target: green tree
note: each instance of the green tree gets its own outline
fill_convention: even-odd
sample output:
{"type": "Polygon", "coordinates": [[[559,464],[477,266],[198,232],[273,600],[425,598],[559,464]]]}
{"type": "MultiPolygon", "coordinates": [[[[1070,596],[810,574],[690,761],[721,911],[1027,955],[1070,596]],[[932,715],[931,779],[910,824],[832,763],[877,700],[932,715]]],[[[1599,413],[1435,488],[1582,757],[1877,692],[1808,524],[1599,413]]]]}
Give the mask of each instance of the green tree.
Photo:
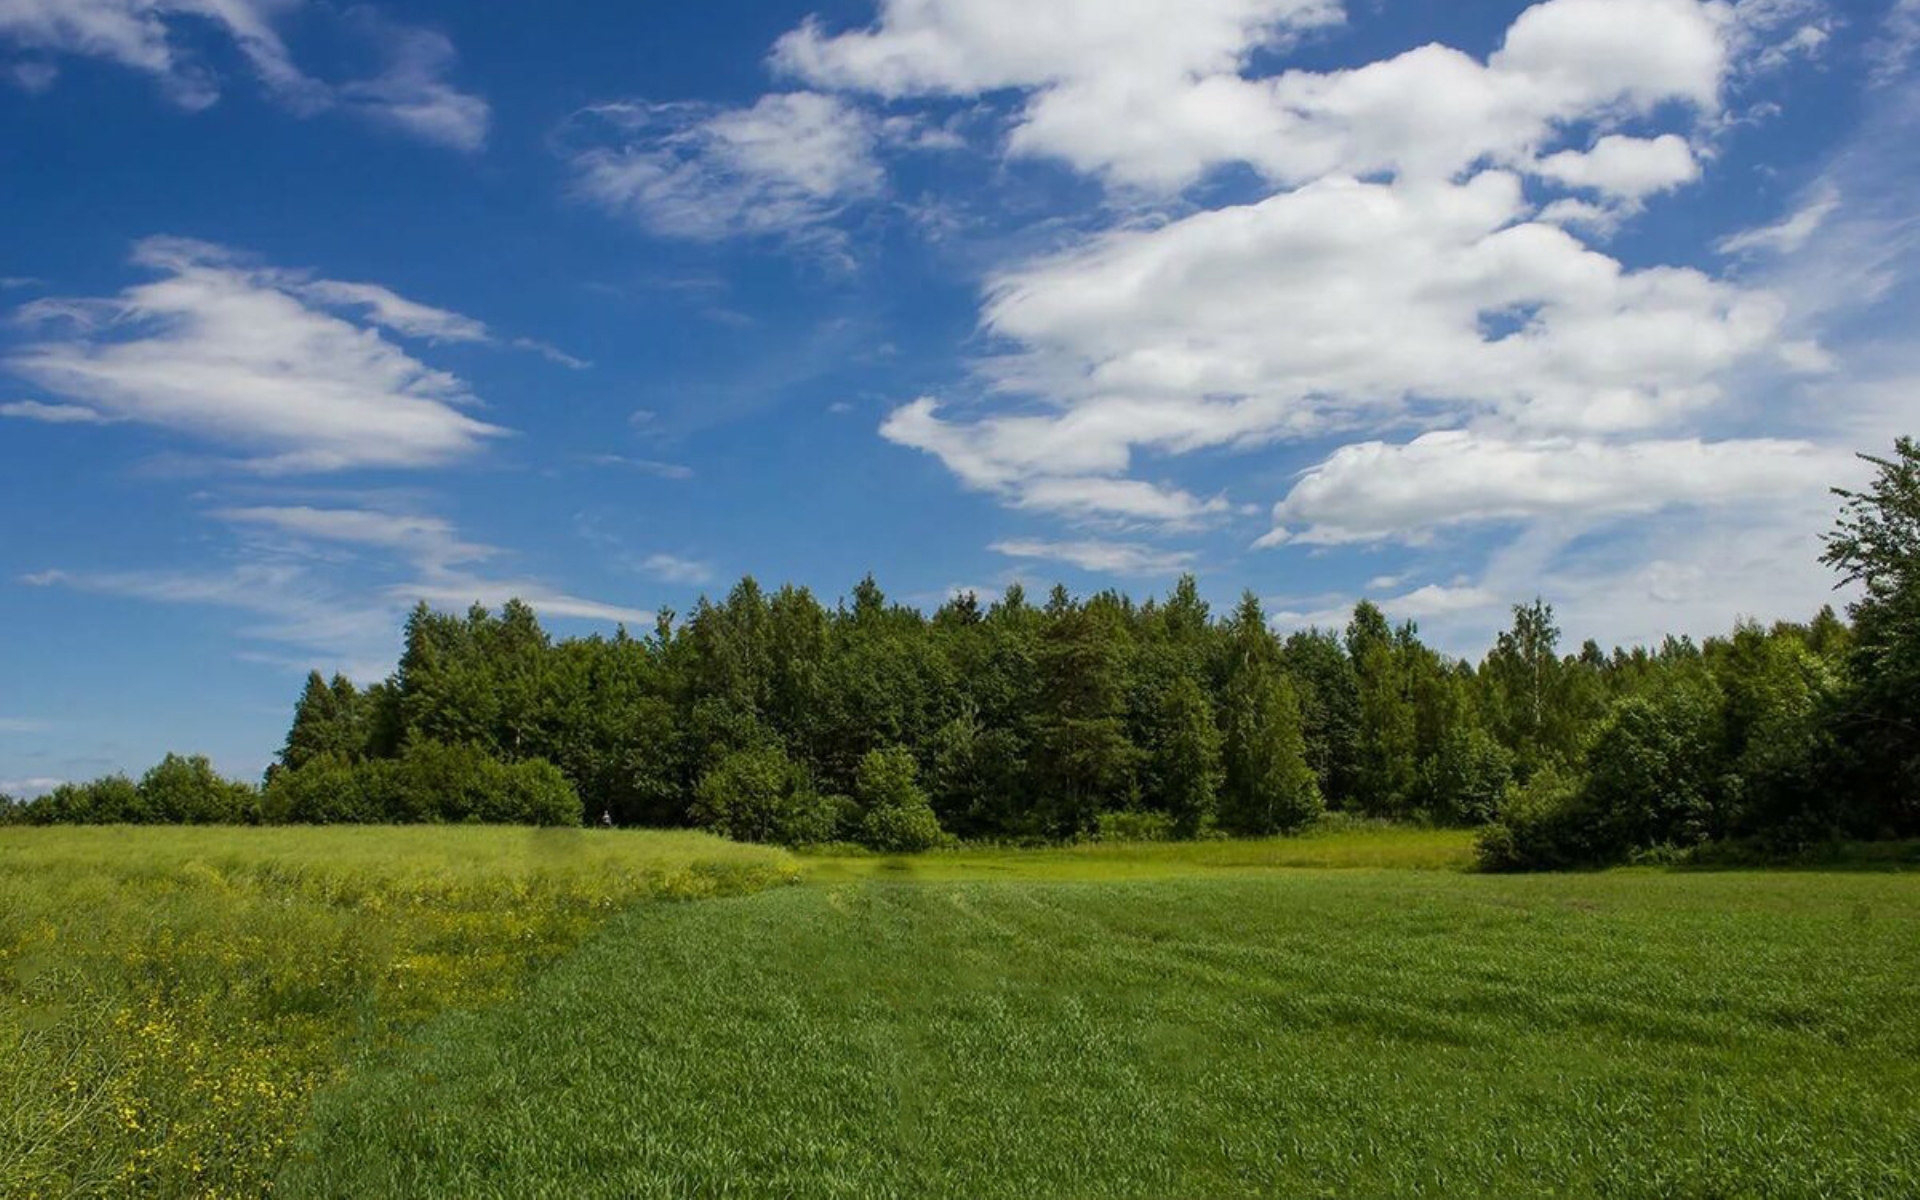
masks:
{"type": "Polygon", "coordinates": [[[862,811],[860,826],[862,842],[874,849],[894,853],[927,850],[941,843],[945,836],[924,792],[918,786],[916,760],[903,746],[872,750],[862,758],[856,773],[855,798],[862,811]]]}
{"type": "Polygon", "coordinates": [[[1823,561],[1861,591],[1848,610],[1854,629],[1849,659],[1854,680],[1852,692],[1837,717],[1837,732],[1852,758],[1854,786],[1865,802],[1855,821],[1865,831],[1920,834],[1920,444],[1910,437],[1898,438],[1892,457],[1860,456],[1874,468],[1874,478],[1864,491],[1834,489],[1842,504],[1834,529],[1826,536],[1823,561]]]}
{"type": "Polygon", "coordinates": [[[779,747],[771,744],[731,751],[699,779],[691,812],[695,823],[736,840],[794,845],[828,841],[833,835],[836,815],[831,805],[815,792],[803,768],[789,759],[779,747]]]}
{"type": "Polygon", "coordinates": [[[1138,752],[1126,734],[1125,721],[1127,638],[1119,613],[1110,605],[1096,602],[1081,606],[1064,600],[1064,589],[1056,589],[1040,644],[1037,663],[1038,685],[1033,714],[1032,773],[1043,807],[1043,824],[1054,834],[1068,836],[1094,829],[1101,810],[1127,807],[1132,801],[1138,752]]]}
{"type": "Polygon", "coordinates": [[[1147,761],[1148,788],[1172,819],[1177,833],[1189,837],[1208,828],[1214,822],[1222,780],[1221,737],[1211,702],[1195,677],[1182,674],[1162,694],[1147,761]]]}

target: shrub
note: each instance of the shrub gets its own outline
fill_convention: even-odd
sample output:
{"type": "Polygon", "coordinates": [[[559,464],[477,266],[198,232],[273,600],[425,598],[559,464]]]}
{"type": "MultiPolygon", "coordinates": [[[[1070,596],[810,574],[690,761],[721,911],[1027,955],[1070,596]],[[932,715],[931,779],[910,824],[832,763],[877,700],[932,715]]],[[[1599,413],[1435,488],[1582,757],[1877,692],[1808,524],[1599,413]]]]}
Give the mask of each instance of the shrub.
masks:
{"type": "Polygon", "coordinates": [[[1510,786],[1498,821],[1484,828],[1476,842],[1476,858],[1481,869],[1498,872],[1567,869],[1617,858],[1623,849],[1605,820],[1588,805],[1582,781],[1547,765],[1538,771],[1525,785],[1510,786]]]}
{"type": "Polygon", "coordinates": [[[1098,840],[1105,842],[1159,842],[1173,840],[1178,830],[1175,819],[1166,813],[1151,811],[1112,810],[1100,813],[1097,819],[1098,840]]]}
{"type": "Polygon", "coordinates": [[[424,741],[410,742],[400,759],[351,762],[323,754],[294,769],[274,772],[261,806],[270,819],[309,824],[459,822],[542,825],[579,825],[583,811],[578,795],[556,767],[540,759],[506,765],[476,747],[424,741]]]}
{"type": "Polygon", "coordinates": [[[891,852],[914,852],[932,848],[946,839],[929,801],[917,784],[917,767],[911,754],[903,746],[871,751],[862,758],[856,770],[855,799],[863,812],[858,839],[873,849],[891,852]]]}
{"type": "Polygon", "coordinates": [[[170,753],[143,776],[137,788],[140,816],[120,818],[167,824],[227,824],[256,823],[259,819],[259,794],[252,786],[223,778],[215,772],[206,756],[187,757],[170,753]]]}
{"type": "Polygon", "coordinates": [[[766,745],[728,752],[700,778],[691,812],[695,823],[739,841],[793,845],[825,842],[833,838],[836,812],[832,803],[814,792],[802,769],[777,746],[766,745]]]}

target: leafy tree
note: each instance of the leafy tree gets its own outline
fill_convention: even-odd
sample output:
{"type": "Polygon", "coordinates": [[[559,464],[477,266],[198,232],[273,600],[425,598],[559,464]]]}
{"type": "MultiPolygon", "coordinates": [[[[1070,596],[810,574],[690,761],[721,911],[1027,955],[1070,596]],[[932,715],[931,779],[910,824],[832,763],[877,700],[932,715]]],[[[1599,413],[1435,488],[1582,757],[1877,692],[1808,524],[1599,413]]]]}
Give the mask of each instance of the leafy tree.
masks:
{"type": "Polygon", "coordinates": [[[258,794],[251,786],[221,778],[205,756],[183,756],[170,753],[143,776],[138,785],[138,801],[142,819],[160,823],[187,824],[229,824],[246,823],[258,820],[258,794]]]}
{"type": "Polygon", "coordinates": [[[1191,836],[1211,826],[1217,813],[1218,795],[1224,775],[1221,760],[1221,737],[1211,702],[1195,677],[1181,675],[1163,692],[1147,762],[1148,789],[1172,819],[1177,834],[1191,836]]]}
{"type": "Polygon", "coordinates": [[[1033,776],[1045,813],[1044,824],[1055,834],[1070,835],[1093,829],[1100,811],[1127,807],[1132,798],[1138,753],[1124,729],[1127,638],[1115,607],[1101,602],[1075,606],[1064,599],[1064,589],[1056,589],[1038,654],[1038,685],[1033,720],[1033,776]]]}
{"type": "Polygon", "coordinates": [[[309,673],[279,760],[284,767],[296,768],[317,757],[328,755],[352,759],[364,753],[368,739],[367,716],[361,696],[351,681],[337,674],[329,684],[317,670],[309,673]]]}
{"type": "Polygon", "coordinates": [[[1838,717],[1838,733],[1854,761],[1853,781],[1870,805],[1863,822],[1892,833],[1920,833],[1920,442],[1904,436],[1896,441],[1893,457],[1860,456],[1874,468],[1874,479],[1864,491],[1834,489],[1843,502],[1833,531],[1826,536],[1823,561],[1861,591],[1848,610],[1854,627],[1849,660],[1854,674],[1854,690],[1838,717]]]}
{"type": "Polygon", "coordinates": [[[1241,659],[1230,676],[1222,706],[1224,781],[1220,806],[1222,823],[1235,832],[1259,835],[1293,830],[1317,817],[1324,807],[1313,771],[1307,763],[1298,697],[1289,679],[1273,663],[1257,656],[1241,659]]]}
{"type": "Polygon", "coordinates": [[[917,782],[917,766],[911,754],[902,746],[871,751],[861,759],[857,772],[855,798],[862,811],[861,840],[871,848],[889,852],[912,852],[928,849],[941,843],[945,837],[935,813],[917,782]]]}
{"type": "Polygon", "coordinates": [[[835,808],[815,792],[803,769],[775,745],[764,745],[730,752],[698,780],[692,812],[695,823],[737,840],[794,845],[828,841],[833,835],[836,819],[835,808]]]}

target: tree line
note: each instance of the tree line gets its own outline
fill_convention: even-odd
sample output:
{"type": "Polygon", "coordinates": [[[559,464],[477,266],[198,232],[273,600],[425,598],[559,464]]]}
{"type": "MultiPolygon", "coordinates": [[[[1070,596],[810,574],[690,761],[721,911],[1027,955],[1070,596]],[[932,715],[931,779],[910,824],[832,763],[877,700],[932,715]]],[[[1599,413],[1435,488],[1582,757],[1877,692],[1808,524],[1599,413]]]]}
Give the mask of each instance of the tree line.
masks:
{"type": "MultiPolygon", "coordinates": [[[[1276,634],[1252,592],[1223,616],[1212,613],[1191,576],[1144,603],[1112,590],[1077,598],[1059,586],[1037,604],[1016,584],[990,605],[963,593],[928,614],[888,600],[870,576],[830,608],[802,586],[766,590],[750,577],[685,616],[663,612],[651,632],[553,640],[524,602],[454,614],[414,609],[396,672],[371,687],[310,675],[280,757],[240,818],[269,821],[496,820],[704,826],[737,838],[792,843],[855,841],[890,851],[922,848],[955,838],[1013,840],[1278,834],[1326,813],[1482,827],[1481,860],[1491,868],[1560,867],[1738,839],[1777,842],[1920,835],[1920,451],[1903,438],[1865,493],[1846,493],[1825,560],[1862,591],[1845,622],[1829,607],[1805,623],[1743,624],[1721,637],[1624,649],[1565,645],[1549,604],[1525,603],[1477,662],[1446,656],[1363,600],[1343,629],[1276,634]]],[[[135,819],[173,809],[127,806],[121,780],[93,818],[82,794],[95,781],[14,809],[25,820],[135,819]]]]}

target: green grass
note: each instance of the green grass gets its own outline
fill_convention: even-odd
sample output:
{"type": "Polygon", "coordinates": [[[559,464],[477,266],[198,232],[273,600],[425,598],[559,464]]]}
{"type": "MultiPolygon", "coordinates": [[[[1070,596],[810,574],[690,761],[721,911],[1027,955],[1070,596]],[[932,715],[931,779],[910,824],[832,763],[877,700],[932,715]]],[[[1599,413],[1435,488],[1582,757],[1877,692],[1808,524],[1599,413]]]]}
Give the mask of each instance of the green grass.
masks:
{"type": "Polygon", "coordinates": [[[738,894],[795,878],[792,857],[699,834],[445,828],[131,829],[0,829],[0,1197],[85,1194],[257,1195],[268,1188],[314,1090],[353,1064],[391,1054],[398,1036],[442,1009],[492,1004],[634,899],[738,894]]]}
{"type": "MultiPolygon", "coordinates": [[[[941,856],[913,863],[906,883],[858,878],[699,904],[631,908],[509,1003],[432,1022],[415,1053],[372,1067],[324,1093],[284,1181],[294,1193],[340,1196],[1291,1196],[1302,1195],[1909,1196],[1920,1193],[1920,878],[1902,873],[1621,872],[1522,878],[1358,868],[1255,871],[1235,853],[1288,855],[1274,845],[941,856]],[[1135,855],[1198,861],[1186,878],[1036,883],[1020,863],[1082,878],[1140,867],[1135,855]],[[974,871],[1014,875],[1006,881],[942,881],[974,871]]],[[[809,863],[816,881],[849,870],[838,861],[809,863]]]]}

